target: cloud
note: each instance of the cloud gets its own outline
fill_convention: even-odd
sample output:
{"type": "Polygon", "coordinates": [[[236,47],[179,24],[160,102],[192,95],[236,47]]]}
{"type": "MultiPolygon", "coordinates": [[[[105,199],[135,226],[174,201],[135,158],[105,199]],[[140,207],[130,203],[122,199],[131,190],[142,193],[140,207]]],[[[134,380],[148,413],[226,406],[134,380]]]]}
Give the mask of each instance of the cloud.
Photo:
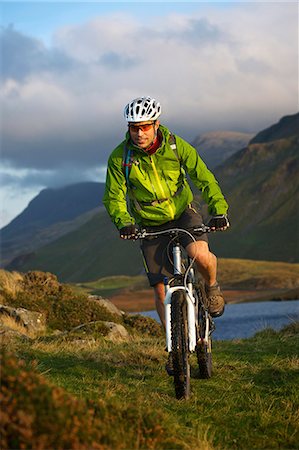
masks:
{"type": "Polygon", "coordinates": [[[177,24],[176,28],[167,30],[161,32],[161,37],[174,40],[180,43],[186,43],[197,48],[204,45],[211,45],[219,43],[229,39],[229,34],[226,30],[222,30],[219,26],[211,22],[206,17],[192,18],[188,17],[186,21],[180,17],[177,21],[173,16],[172,21],[177,24]]]}
{"type": "Polygon", "coordinates": [[[116,71],[121,70],[131,69],[134,67],[138,66],[139,62],[140,61],[136,58],[128,57],[118,53],[111,51],[113,52],[108,52],[103,54],[99,60],[99,64],[102,64],[108,68],[116,71]]]}
{"type": "Polygon", "coordinates": [[[2,119],[2,160],[11,167],[28,171],[21,176],[23,186],[31,183],[50,185],[79,181],[89,176],[104,177],[106,161],[110,152],[123,139],[125,127],[122,111],[127,102],[139,95],[152,95],[161,101],[163,112],[162,121],[174,131],[190,141],[201,132],[218,129],[225,129],[255,132],[279,119],[282,115],[294,113],[297,109],[298,90],[297,69],[298,58],[297,37],[298,28],[297,5],[293,3],[236,3],[227,8],[208,5],[197,8],[199,13],[185,14],[172,13],[166,16],[151,16],[143,20],[136,16],[122,13],[106,14],[85,23],[64,26],[55,31],[52,46],[46,46],[33,36],[26,35],[11,26],[1,29],[3,64],[1,78],[0,96],[2,119]]]}
{"type": "Polygon", "coordinates": [[[6,28],[2,27],[0,31],[0,38],[2,42],[2,57],[3,63],[0,74],[2,82],[9,79],[13,79],[18,81],[22,81],[32,74],[37,74],[42,72],[59,73],[67,71],[76,68],[75,61],[57,48],[47,49],[39,40],[23,34],[14,29],[11,24],[6,28]]]}

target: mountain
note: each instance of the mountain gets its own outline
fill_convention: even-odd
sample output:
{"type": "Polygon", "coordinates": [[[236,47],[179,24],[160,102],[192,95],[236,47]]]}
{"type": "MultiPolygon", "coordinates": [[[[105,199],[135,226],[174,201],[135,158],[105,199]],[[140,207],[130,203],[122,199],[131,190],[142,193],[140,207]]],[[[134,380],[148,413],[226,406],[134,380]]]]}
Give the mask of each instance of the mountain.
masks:
{"type": "MultiPolygon", "coordinates": [[[[210,235],[211,249],[220,257],[238,258],[293,262],[299,262],[297,242],[298,228],[298,163],[299,114],[283,118],[276,124],[256,135],[247,146],[234,154],[214,171],[230,206],[229,213],[232,226],[228,232],[210,235]]],[[[142,266],[138,242],[121,241],[105,210],[100,210],[80,226],[56,240],[36,250],[29,255],[21,256],[6,268],[22,271],[37,269],[54,272],[62,281],[81,281],[94,280],[103,276],[124,274],[133,275],[142,272],[142,266]]]]}
{"type": "Polygon", "coordinates": [[[257,259],[265,259],[277,261],[299,262],[298,235],[299,218],[298,214],[299,162],[299,114],[283,117],[278,123],[259,133],[250,142],[248,146],[230,158],[221,166],[215,170],[215,174],[228,200],[230,206],[229,213],[231,219],[232,227],[230,231],[224,234],[216,234],[211,238],[216,250],[223,257],[233,256],[238,258],[257,259]]]}
{"type": "Polygon", "coordinates": [[[253,136],[252,134],[228,131],[213,131],[211,132],[203,133],[196,137],[192,144],[197,150],[201,157],[210,169],[213,169],[221,164],[233,154],[247,146],[250,140],[253,136]]]}
{"type": "Polygon", "coordinates": [[[277,140],[284,139],[294,136],[298,136],[299,132],[299,113],[296,114],[285,116],[276,124],[273,125],[257,134],[250,142],[251,144],[258,143],[264,143],[277,140]]]}
{"type": "Polygon", "coordinates": [[[88,182],[85,182],[54,189],[44,189],[29,203],[26,209],[11,222],[1,230],[1,236],[2,264],[6,264],[12,259],[19,254],[26,254],[37,249],[80,226],[91,218],[102,205],[102,200],[104,189],[104,183],[88,182]]]}
{"type": "Polygon", "coordinates": [[[14,260],[11,264],[7,266],[7,270],[19,270],[24,271],[36,269],[55,273],[61,281],[74,282],[95,280],[101,277],[113,274],[118,275],[124,274],[135,275],[142,272],[142,266],[138,242],[127,241],[121,240],[117,231],[105,210],[101,210],[96,214],[87,222],[77,229],[61,237],[55,241],[39,249],[25,257],[21,255],[14,260]]]}

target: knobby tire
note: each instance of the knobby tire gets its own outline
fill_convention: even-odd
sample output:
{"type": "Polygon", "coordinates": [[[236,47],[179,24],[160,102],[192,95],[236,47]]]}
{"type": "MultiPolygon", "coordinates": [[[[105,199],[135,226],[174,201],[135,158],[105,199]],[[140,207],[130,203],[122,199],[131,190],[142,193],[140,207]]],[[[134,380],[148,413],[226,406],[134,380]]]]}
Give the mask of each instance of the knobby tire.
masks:
{"type": "Polygon", "coordinates": [[[176,398],[179,399],[187,399],[190,394],[190,368],[189,359],[188,336],[187,307],[186,293],[182,290],[177,290],[172,294],[171,305],[171,325],[172,347],[172,353],[174,373],[174,383],[176,398]]]}
{"type": "Polygon", "coordinates": [[[204,379],[211,378],[212,374],[212,340],[210,335],[207,342],[205,342],[204,337],[205,337],[206,325],[205,309],[207,306],[207,302],[206,295],[203,288],[197,290],[197,294],[199,298],[198,305],[198,336],[196,349],[198,366],[199,370],[199,378],[204,379]]]}

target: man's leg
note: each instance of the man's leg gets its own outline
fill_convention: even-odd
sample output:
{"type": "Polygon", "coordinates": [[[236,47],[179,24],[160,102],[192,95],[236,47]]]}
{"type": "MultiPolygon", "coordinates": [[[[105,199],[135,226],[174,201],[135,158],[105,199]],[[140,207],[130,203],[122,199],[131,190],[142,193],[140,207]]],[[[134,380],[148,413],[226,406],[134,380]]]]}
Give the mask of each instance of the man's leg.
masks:
{"type": "Polygon", "coordinates": [[[164,308],[165,290],[164,283],[160,282],[161,283],[157,283],[154,287],[155,299],[155,303],[156,309],[164,329],[165,331],[165,315],[164,308]]]}
{"type": "MultiPolygon", "coordinates": [[[[164,283],[159,283],[155,284],[154,288],[156,309],[157,311],[165,332],[165,317],[164,306],[165,292],[165,288],[164,283]]],[[[168,358],[166,363],[165,368],[168,374],[168,375],[173,376],[174,372],[173,365],[172,354],[170,351],[168,354],[168,358]]]]}
{"type": "Polygon", "coordinates": [[[215,255],[210,252],[207,242],[203,241],[197,241],[189,244],[186,248],[187,253],[191,258],[195,258],[196,263],[199,271],[202,275],[207,285],[210,286],[214,285],[216,283],[217,273],[217,259],[215,255]]]}
{"type": "Polygon", "coordinates": [[[187,253],[191,258],[195,258],[196,264],[199,271],[202,275],[205,281],[206,286],[206,290],[209,301],[209,310],[212,316],[215,317],[222,315],[224,308],[224,304],[225,304],[223,296],[217,283],[217,259],[215,255],[210,251],[207,242],[203,241],[197,241],[189,244],[186,248],[187,253]]]}

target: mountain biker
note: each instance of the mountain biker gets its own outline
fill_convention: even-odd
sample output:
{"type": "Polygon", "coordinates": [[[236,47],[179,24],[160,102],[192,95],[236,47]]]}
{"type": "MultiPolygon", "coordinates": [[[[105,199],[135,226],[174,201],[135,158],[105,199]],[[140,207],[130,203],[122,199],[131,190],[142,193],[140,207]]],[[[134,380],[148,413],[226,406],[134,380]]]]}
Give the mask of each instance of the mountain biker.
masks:
{"type": "MultiPolygon", "coordinates": [[[[214,176],[202,161],[195,148],[178,136],[173,136],[166,127],[160,124],[161,104],[152,97],[139,97],[128,103],[123,112],[128,125],[128,130],[124,140],[114,149],[109,158],[106,179],[106,186],[103,202],[122,239],[135,239],[138,230],[137,226],[145,227],[149,231],[175,227],[188,228],[202,224],[202,218],[192,204],[193,197],[186,173],[200,191],[207,204],[211,217],[209,224],[213,231],[220,230],[224,231],[230,226],[227,215],[228,205],[214,176]]],[[[182,238],[182,243],[189,255],[195,258],[198,269],[205,281],[210,313],[215,318],[223,314],[225,302],[217,280],[217,258],[209,249],[207,235],[199,236],[194,235],[196,242],[189,238],[182,238]]],[[[143,239],[141,245],[145,267],[150,285],[154,288],[156,309],[165,328],[164,311],[164,277],[171,275],[171,267],[165,251],[169,237],[162,236],[155,239],[143,239]]]]}

